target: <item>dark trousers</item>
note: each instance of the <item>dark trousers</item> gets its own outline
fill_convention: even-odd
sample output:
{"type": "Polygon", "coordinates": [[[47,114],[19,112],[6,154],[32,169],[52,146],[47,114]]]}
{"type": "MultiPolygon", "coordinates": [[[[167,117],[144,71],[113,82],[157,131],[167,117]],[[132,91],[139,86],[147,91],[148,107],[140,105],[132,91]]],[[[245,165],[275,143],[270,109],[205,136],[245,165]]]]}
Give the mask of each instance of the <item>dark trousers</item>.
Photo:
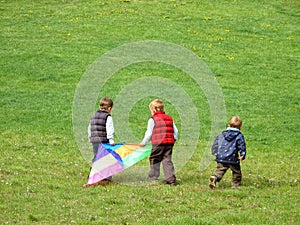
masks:
{"type": "Polygon", "coordinates": [[[176,182],[175,171],[174,166],[172,160],[172,155],[173,145],[153,145],[151,154],[149,158],[150,164],[150,170],[148,176],[149,179],[153,180],[157,180],[160,175],[160,164],[162,163],[163,170],[165,183],[170,184],[174,183],[176,182]]]}
{"type": "Polygon", "coordinates": [[[101,142],[94,142],[93,144],[92,142],[93,148],[94,157],[95,157],[98,151],[99,145],[101,142]]]}
{"type": "Polygon", "coordinates": [[[231,169],[232,173],[232,186],[238,186],[241,184],[242,178],[242,174],[240,164],[231,164],[219,163],[218,161],[217,166],[217,167],[213,175],[216,177],[217,177],[217,182],[219,182],[221,180],[228,169],[231,169]]]}
{"type": "MultiPolygon", "coordinates": [[[[98,151],[99,145],[102,143],[100,142],[93,142],[92,145],[93,145],[93,149],[94,157],[95,157],[98,151]]],[[[105,179],[109,180],[112,180],[112,176],[108,177],[105,179]]]]}

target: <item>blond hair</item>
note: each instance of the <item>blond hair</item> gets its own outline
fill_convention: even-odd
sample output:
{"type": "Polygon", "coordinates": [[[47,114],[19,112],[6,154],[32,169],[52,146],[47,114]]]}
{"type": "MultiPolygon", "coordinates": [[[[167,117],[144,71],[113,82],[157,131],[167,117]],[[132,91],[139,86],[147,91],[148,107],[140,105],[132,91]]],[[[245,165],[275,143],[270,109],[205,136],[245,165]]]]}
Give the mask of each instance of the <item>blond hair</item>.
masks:
{"type": "Polygon", "coordinates": [[[155,111],[155,112],[160,111],[164,111],[164,102],[160,99],[156,99],[154,100],[149,104],[149,108],[155,111]]]}
{"type": "Polygon", "coordinates": [[[104,97],[100,99],[100,104],[99,106],[101,110],[106,110],[111,107],[111,108],[113,107],[113,103],[112,99],[107,97],[104,97]]]}
{"type": "Polygon", "coordinates": [[[234,128],[241,129],[242,125],[242,119],[238,116],[232,116],[229,121],[229,122],[228,126],[234,128]]]}

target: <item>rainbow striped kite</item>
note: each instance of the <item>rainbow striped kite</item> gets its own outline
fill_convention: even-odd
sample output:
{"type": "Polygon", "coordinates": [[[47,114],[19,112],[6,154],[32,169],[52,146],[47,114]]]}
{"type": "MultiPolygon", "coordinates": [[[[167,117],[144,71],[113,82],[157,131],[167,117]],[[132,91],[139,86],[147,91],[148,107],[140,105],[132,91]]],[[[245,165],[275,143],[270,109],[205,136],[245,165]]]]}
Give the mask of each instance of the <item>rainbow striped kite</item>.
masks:
{"type": "Polygon", "coordinates": [[[88,179],[87,183],[83,185],[84,187],[93,185],[102,180],[120,172],[138,162],[151,154],[151,150],[152,146],[151,145],[147,145],[143,147],[135,144],[127,144],[121,143],[113,146],[106,144],[100,144],[98,150],[97,154],[95,155],[88,179]]]}

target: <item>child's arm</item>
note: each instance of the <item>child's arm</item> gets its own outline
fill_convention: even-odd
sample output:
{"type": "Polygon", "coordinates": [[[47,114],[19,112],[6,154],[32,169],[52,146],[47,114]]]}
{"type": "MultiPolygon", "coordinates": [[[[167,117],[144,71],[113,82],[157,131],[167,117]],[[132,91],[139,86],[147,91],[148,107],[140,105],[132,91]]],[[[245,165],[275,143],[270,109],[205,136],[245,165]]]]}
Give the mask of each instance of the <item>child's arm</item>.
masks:
{"type": "Polygon", "coordinates": [[[114,140],[114,127],[113,120],[111,116],[109,116],[107,117],[106,126],[107,138],[109,141],[110,145],[115,145],[114,140]]]}
{"type": "Polygon", "coordinates": [[[91,141],[91,125],[89,122],[88,131],[88,139],[90,143],[91,141]]]}
{"type": "Polygon", "coordinates": [[[178,138],[178,130],[174,122],[173,122],[174,136],[175,142],[178,138]]]}
{"type": "Polygon", "coordinates": [[[145,133],[144,137],[141,143],[139,144],[142,146],[146,145],[150,140],[151,138],[154,127],[155,123],[154,125],[154,120],[151,118],[148,120],[147,129],[145,133]]]}
{"type": "Polygon", "coordinates": [[[212,155],[216,156],[218,152],[218,147],[219,147],[218,143],[219,145],[219,137],[220,139],[219,135],[218,135],[215,140],[212,146],[212,150],[211,148],[212,152],[212,155]]]}
{"type": "Polygon", "coordinates": [[[239,156],[240,154],[239,159],[240,161],[245,160],[246,154],[246,145],[244,137],[242,134],[240,134],[237,141],[237,148],[239,152],[239,156]]]}

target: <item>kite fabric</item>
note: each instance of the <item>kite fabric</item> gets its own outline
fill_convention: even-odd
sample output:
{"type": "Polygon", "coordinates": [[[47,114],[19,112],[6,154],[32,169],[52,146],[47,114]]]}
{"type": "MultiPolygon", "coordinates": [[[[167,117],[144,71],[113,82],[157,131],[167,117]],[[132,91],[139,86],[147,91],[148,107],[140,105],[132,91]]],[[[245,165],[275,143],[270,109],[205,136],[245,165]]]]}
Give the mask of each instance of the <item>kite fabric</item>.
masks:
{"type": "Polygon", "coordinates": [[[88,179],[87,183],[83,185],[84,187],[93,185],[102,180],[116,174],[133,165],[151,154],[152,145],[147,145],[143,147],[139,145],[135,144],[130,144],[120,143],[113,146],[109,144],[104,144],[100,144],[96,155],[95,155],[88,179]]]}

